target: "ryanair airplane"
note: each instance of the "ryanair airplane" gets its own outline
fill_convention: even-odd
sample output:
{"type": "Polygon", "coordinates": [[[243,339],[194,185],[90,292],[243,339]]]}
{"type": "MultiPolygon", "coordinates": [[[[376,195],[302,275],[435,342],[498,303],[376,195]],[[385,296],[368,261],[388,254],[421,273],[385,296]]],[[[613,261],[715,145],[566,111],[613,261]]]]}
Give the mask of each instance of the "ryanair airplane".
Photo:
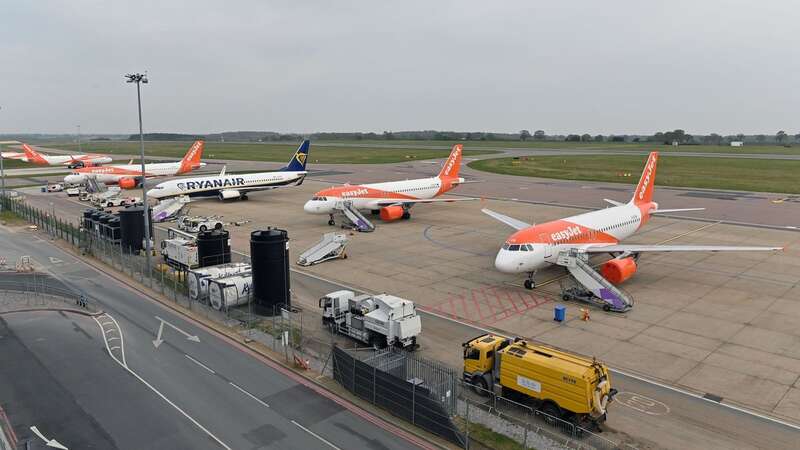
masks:
{"type": "Polygon", "coordinates": [[[217,197],[221,200],[247,199],[247,194],[254,191],[269,190],[294,184],[301,185],[307,173],[305,169],[310,144],[310,140],[305,140],[297,150],[288,164],[278,171],[229,175],[225,175],[225,167],[218,176],[211,176],[183,178],[162,182],[147,191],[147,196],[158,199],[162,199],[184,195],[191,197],[217,197]]]}

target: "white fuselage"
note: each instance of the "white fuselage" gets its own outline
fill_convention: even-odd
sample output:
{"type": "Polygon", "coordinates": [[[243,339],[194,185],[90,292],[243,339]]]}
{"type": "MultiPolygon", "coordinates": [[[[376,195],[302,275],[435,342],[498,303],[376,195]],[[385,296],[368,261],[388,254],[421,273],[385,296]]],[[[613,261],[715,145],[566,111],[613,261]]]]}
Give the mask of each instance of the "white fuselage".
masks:
{"type": "MultiPolygon", "coordinates": [[[[121,178],[142,177],[141,164],[126,164],[124,165],[113,165],[98,167],[91,167],[78,170],[72,174],[65,177],[64,181],[67,183],[78,184],[83,182],[89,177],[95,178],[97,182],[110,183],[117,183],[121,178]]],[[[145,165],[145,174],[146,178],[163,176],[171,176],[177,174],[181,166],[181,162],[172,162],[168,163],[151,163],[145,165]]],[[[200,167],[205,166],[205,163],[200,163],[200,167]]]]}
{"type": "Polygon", "coordinates": [[[573,216],[523,229],[510,236],[498,253],[495,260],[495,266],[499,271],[509,273],[528,273],[556,263],[559,252],[570,249],[582,249],[594,246],[611,245],[616,244],[634,234],[647,219],[638,206],[631,203],[573,216]]]}
{"type": "Polygon", "coordinates": [[[50,165],[61,165],[68,164],[79,161],[87,162],[93,164],[103,164],[112,162],[112,158],[105,156],[93,156],[82,154],[75,154],[71,155],[39,155],[50,165]]]}
{"type": "Polygon", "coordinates": [[[343,201],[352,201],[353,206],[360,210],[376,210],[389,203],[402,203],[404,199],[409,200],[419,200],[432,199],[440,193],[442,186],[442,180],[438,177],[357,185],[344,185],[322,190],[304,205],[304,210],[309,213],[318,214],[330,214],[334,212],[336,203],[343,201]]]}
{"type": "Polygon", "coordinates": [[[267,189],[296,182],[303,178],[307,173],[306,171],[278,171],[243,174],[239,174],[185,178],[171,180],[160,183],[147,192],[148,196],[159,199],[181,195],[196,196],[216,196],[222,191],[238,191],[247,192],[263,188],[267,189]]]}

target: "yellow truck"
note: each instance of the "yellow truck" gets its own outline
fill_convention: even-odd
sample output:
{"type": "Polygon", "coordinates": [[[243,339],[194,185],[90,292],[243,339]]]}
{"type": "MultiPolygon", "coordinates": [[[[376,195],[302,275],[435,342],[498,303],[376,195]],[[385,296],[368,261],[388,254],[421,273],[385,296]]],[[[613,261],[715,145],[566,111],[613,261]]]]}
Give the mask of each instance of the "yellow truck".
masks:
{"type": "Polygon", "coordinates": [[[476,392],[488,394],[501,389],[504,396],[513,397],[525,396],[536,408],[549,415],[569,421],[578,425],[597,424],[606,421],[608,404],[612,401],[617,391],[612,388],[608,368],[595,360],[527,342],[519,338],[511,339],[490,334],[486,334],[464,343],[464,380],[475,387],[476,392]]]}

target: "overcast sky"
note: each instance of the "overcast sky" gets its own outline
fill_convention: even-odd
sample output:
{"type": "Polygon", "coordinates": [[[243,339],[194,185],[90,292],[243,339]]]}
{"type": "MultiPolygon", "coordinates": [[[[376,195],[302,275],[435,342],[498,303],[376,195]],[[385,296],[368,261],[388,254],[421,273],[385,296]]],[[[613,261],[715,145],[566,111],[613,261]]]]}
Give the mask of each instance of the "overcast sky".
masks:
{"type": "Polygon", "coordinates": [[[73,132],[79,123],[84,133],[128,133],[137,130],[135,88],[124,83],[123,73],[148,70],[151,82],[143,88],[145,131],[210,132],[233,130],[271,130],[285,132],[414,130],[423,129],[509,131],[542,129],[549,133],[645,133],[681,127],[692,133],[773,133],[782,128],[791,134],[799,132],[800,5],[793,1],[613,1],[308,1],[106,0],[32,1],[4,0],[0,22],[0,132],[73,132]]]}

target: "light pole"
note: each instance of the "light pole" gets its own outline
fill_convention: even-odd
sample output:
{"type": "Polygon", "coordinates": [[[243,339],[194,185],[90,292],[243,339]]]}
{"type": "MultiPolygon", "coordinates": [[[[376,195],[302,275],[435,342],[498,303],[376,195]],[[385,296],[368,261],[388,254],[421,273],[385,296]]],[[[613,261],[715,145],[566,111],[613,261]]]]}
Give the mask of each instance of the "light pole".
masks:
{"type": "Polygon", "coordinates": [[[5,184],[4,163],[4,159],[2,156],[2,152],[0,147],[0,177],[2,185],[1,190],[0,199],[2,199],[0,202],[0,212],[2,212],[6,196],[5,195],[5,184]]]}
{"type": "Polygon", "coordinates": [[[138,113],[140,137],[141,178],[144,224],[145,248],[145,269],[149,277],[151,275],[150,268],[151,249],[150,244],[150,224],[149,209],[145,185],[145,165],[144,146],[142,120],[141,103],[140,85],[149,83],[146,74],[133,73],[135,74],[126,74],[127,83],[136,83],[137,91],[138,113]]]}

